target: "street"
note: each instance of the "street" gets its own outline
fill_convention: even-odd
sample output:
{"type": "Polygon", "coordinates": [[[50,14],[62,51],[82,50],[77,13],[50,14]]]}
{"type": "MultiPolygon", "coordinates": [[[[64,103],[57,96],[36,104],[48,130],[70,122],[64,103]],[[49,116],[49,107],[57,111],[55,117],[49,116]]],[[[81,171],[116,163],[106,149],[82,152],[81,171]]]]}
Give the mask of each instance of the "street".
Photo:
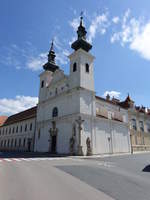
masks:
{"type": "Polygon", "coordinates": [[[149,200],[150,198],[150,154],[147,153],[143,154],[117,156],[98,158],[94,157],[90,158],[66,157],[49,157],[39,156],[29,157],[21,155],[19,156],[6,156],[5,153],[0,155],[0,200],[39,200],[52,199],[57,200],[61,199],[68,200],[72,199],[85,200],[97,199],[108,200],[149,200]]]}

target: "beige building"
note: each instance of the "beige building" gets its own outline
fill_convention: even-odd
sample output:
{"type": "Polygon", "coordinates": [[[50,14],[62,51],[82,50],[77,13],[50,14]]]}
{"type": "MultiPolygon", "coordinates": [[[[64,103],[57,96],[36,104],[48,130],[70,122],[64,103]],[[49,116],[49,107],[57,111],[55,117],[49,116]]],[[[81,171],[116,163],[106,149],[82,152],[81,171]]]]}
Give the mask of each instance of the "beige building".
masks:
{"type": "Polygon", "coordinates": [[[150,151],[150,110],[142,106],[137,106],[135,105],[133,100],[131,99],[129,95],[128,96],[125,101],[124,101],[120,103],[121,105],[122,106],[128,110],[128,116],[129,124],[130,136],[132,151],[150,151]]]}

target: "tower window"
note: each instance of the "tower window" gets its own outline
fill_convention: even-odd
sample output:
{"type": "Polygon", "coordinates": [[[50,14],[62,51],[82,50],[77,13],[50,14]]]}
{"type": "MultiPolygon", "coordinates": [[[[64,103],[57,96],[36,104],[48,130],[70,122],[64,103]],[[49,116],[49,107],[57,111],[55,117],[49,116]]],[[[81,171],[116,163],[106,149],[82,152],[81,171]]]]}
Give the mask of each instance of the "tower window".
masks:
{"type": "Polygon", "coordinates": [[[41,88],[45,87],[44,86],[44,81],[42,81],[41,84],[41,88]]]}
{"type": "Polygon", "coordinates": [[[56,107],[54,107],[52,113],[52,117],[57,117],[58,115],[58,108],[56,107]]]}
{"type": "Polygon", "coordinates": [[[32,129],[32,122],[30,125],[30,132],[32,129]]]}
{"type": "Polygon", "coordinates": [[[89,73],[89,64],[87,62],[85,68],[87,73],[89,73]]]}
{"type": "Polygon", "coordinates": [[[38,135],[38,139],[40,139],[41,134],[39,133],[41,133],[39,128],[38,135]]]}
{"type": "Polygon", "coordinates": [[[25,133],[27,130],[27,123],[25,126],[25,133]]]}
{"type": "Polygon", "coordinates": [[[55,91],[55,95],[59,94],[58,93],[58,89],[56,87],[55,91]]]}
{"type": "Polygon", "coordinates": [[[73,72],[77,71],[77,66],[76,61],[73,65],[73,72]]]}

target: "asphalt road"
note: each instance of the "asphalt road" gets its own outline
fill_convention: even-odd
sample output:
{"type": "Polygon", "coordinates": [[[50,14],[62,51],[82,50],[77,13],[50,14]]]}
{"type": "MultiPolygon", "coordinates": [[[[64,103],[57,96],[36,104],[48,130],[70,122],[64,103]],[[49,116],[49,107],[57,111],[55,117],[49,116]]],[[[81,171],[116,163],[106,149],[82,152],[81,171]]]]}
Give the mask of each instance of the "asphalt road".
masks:
{"type": "Polygon", "coordinates": [[[61,157],[55,158],[39,157],[29,158],[22,158],[22,156],[16,158],[12,157],[7,158],[3,155],[0,159],[0,200],[45,200],[49,199],[58,200],[62,199],[63,200],[110,200],[116,199],[117,200],[150,200],[150,154],[138,154],[134,155],[128,155],[111,157],[101,158],[90,158],[86,159],[61,157]]]}

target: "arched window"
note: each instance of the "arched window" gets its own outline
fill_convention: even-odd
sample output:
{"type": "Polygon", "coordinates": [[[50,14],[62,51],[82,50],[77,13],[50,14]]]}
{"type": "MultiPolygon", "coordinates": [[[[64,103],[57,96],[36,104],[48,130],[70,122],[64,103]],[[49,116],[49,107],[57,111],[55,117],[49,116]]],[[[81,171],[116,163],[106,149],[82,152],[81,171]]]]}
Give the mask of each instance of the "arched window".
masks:
{"type": "Polygon", "coordinates": [[[56,107],[54,107],[52,113],[52,117],[57,117],[58,115],[58,108],[56,107]]]}
{"type": "Polygon", "coordinates": [[[44,86],[44,80],[42,80],[41,83],[41,88],[45,87],[44,86]]]}
{"type": "Polygon", "coordinates": [[[73,65],[73,72],[77,71],[77,66],[76,61],[73,65]]]}
{"type": "Polygon", "coordinates": [[[132,119],[131,121],[131,125],[132,129],[137,130],[136,121],[136,119],[132,119]]]}
{"type": "Polygon", "coordinates": [[[40,139],[41,133],[40,129],[39,128],[38,135],[38,139],[40,139]]]}
{"type": "Polygon", "coordinates": [[[11,141],[11,147],[13,147],[13,138],[11,141]]]}
{"type": "Polygon", "coordinates": [[[89,73],[89,65],[90,64],[86,63],[85,68],[86,72],[89,73]]]}

